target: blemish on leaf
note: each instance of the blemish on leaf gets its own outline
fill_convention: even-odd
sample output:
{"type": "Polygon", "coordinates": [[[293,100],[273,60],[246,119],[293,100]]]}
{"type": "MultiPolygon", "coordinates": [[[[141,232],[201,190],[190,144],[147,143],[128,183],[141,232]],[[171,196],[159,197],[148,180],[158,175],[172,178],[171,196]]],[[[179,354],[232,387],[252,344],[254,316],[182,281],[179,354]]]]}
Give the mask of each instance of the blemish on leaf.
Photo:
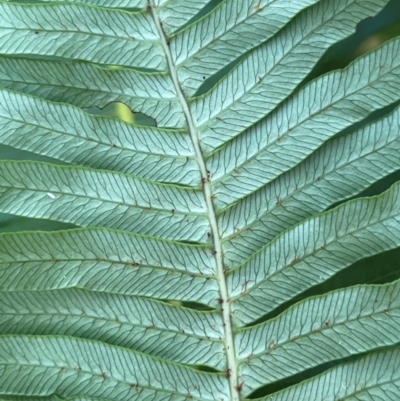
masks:
{"type": "Polygon", "coordinates": [[[271,349],[275,347],[276,345],[276,344],[275,340],[272,340],[268,343],[267,348],[270,349],[271,349]]]}
{"type": "Polygon", "coordinates": [[[298,256],[289,263],[292,265],[293,265],[297,263],[301,260],[302,257],[300,256],[298,256]]]}
{"type": "Polygon", "coordinates": [[[242,284],[241,291],[242,296],[247,290],[247,287],[248,283],[252,282],[256,282],[253,280],[248,280],[246,281],[242,284]]]}
{"type": "Polygon", "coordinates": [[[131,387],[136,389],[137,390],[139,386],[138,385],[138,384],[131,383],[127,384],[131,387]]]}

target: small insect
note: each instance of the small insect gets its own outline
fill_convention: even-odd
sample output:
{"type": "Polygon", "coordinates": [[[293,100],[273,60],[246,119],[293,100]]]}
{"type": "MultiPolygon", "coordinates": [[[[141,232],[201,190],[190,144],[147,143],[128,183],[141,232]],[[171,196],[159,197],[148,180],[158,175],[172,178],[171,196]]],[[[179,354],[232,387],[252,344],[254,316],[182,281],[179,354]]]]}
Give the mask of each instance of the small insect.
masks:
{"type": "Polygon", "coordinates": [[[51,199],[55,199],[57,197],[53,194],[48,192],[47,194],[51,199]]]}
{"type": "Polygon", "coordinates": [[[217,302],[221,304],[225,301],[221,298],[216,299],[219,301],[217,302]]]}
{"type": "Polygon", "coordinates": [[[244,381],[241,382],[241,383],[235,386],[235,389],[239,392],[241,392],[243,387],[244,381]]]}

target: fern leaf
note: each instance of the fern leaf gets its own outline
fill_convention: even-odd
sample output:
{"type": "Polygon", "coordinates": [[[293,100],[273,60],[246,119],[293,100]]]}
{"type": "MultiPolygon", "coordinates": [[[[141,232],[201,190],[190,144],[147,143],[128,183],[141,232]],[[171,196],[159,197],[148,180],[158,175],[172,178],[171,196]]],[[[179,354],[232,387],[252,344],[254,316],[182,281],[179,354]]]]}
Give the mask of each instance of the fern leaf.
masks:
{"type": "Polygon", "coordinates": [[[340,41],[351,37],[360,21],[377,15],[388,0],[43,0],[39,2],[0,1],[0,147],[17,151],[27,160],[0,160],[0,212],[24,218],[35,231],[0,233],[0,401],[238,401],[253,399],[276,401],[399,400],[400,280],[391,282],[377,274],[379,285],[344,280],[337,288],[332,283],[339,273],[347,274],[358,263],[367,272],[371,257],[388,264],[387,254],[400,250],[400,183],[393,179],[400,169],[400,37],[388,40],[342,69],[309,79],[325,52],[340,41]],[[146,117],[143,124],[129,123],[94,112],[117,102],[146,117]],[[384,178],[393,181],[383,190],[372,191],[384,178]]]}

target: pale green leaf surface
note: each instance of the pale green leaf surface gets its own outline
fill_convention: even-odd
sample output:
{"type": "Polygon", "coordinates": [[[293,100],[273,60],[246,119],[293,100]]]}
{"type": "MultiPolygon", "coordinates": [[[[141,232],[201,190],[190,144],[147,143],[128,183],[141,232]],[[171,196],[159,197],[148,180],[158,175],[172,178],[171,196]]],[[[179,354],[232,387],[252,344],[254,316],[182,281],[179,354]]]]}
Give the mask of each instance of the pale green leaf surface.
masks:
{"type": "Polygon", "coordinates": [[[20,5],[9,3],[0,3],[0,53],[6,55],[19,55],[23,54],[53,56],[106,64],[165,70],[166,66],[165,57],[153,22],[148,12],[131,13],[81,5],[69,4],[20,5]]]}
{"type": "Polygon", "coordinates": [[[1,132],[0,143],[70,163],[101,169],[113,170],[160,182],[174,182],[183,185],[200,185],[200,175],[189,135],[183,133],[136,126],[117,120],[89,115],[71,106],[48,103],[43,100],[0,89],[0,128],[1,132]]]}
{"type": "Polygon", "coordinates": [[[400,97],[400,39],[394,39],[376,50],[359,59],[344,70],[332,72],[313,81],[276,109],[272,114],[232,141],[212,157],[209,163],[216,200],[216,207],[220,209],[224,208],[265,185],[303,160],[320,146],[325,141],[341,131],[364,119],[372,112],[397,101],[400,97]]]}
{"type": "Polygon", "coordinates": [[[226,365],[223,341],[222,322],[219,314],[205,312],[203,313],[141,298],[104,293],[68,289],[60,291],[0,292],[0,325],[2,334],[61,335],[65,335],[95,340],[135,350],[163,359],[187,364],[211,366],[223,370],[226,365]]]}
{"type": "Polygon", "coordinates": [[[91,290],[164,299],[183,300],[191,300],[215,306],[218,295],[218,285],[214,278],[216,271],[215,261],[212,256],[210,248],[172,243],[134,235],[102,229],[86,229],[51,233],[42,233],[8,234],[0,235],[0,291],[27,291],[50,290],[68,288],[86,288],[91,290]]]}
{"type": "Polygon", "coordinates": [[[335,401],[339,400],[348,401],[398,401],[400,390],[400,349],[396,349],[373,354],[355,362],[336,367],[314,378],[278,393],[269,396],[258,400],[269,401],[305,401],[314,400],[335,401]]]}
{"type": "Polygon", "coordinates": [[[157,7],[159,15],[166,33],[171,33],[181,28],[189,22],[205,7],[212,1],[210,0],[154,0],[154,3],[157,7]]]}
{"type": "MultiPolygon", "coordinates": [[[[354,263],[400,247],[400,183],[379,196],[351,201],[322,214],[327,208],[355,196],[400,167],[399,108],[382,119],[345,136],[341,135],[400,99],[400,39],[390,41],[342,71],[330,73],[302,86],[327,49],[352,35],[361,20],[377,14],[389,0],[147,0],[81,0],[18,4],[0,1],[0,146],[31,159],[45,157],[52,163],[0,161],[0,212],[14,214],[38,223],[69,223],[75,230],[0,234],[0,398],[16,401],[238,401],[263,395],[346,360],[400,343],[400,283],[353,287],[307,299],[307,293],[329,285],[328,280],[354,263]],[[124,123],[116,119],[90,115],[121,101],[150,127],[124,123]],[[305,299],[287,309],[300,295],[305,299]]],[[[382,364],[386,380],[371,380],[365,390],[345,381],[341,388],[329,385],[331,371],[268,398],[285,397],[287,401],[326,401],[324,397],[371,401],[400,387],[382,364]],[[326,379],[327,393],[317,392],[320,378],[326,379]]],[[[361,383],[371,364],[356,371],[361,383]]]]}
{"type": "Polygon", "coordinates": [[[82,394],[90,396],[109,398],[113,400],[124,401],[148,398],[155,400],[185,400],[189,394],[196,400],[214,400],[216,396],[222,400],[228,400],[226,385],[220,376],[197,371],[177,365],[159,361],[139,353],[97,342],[67,337],[0,336],[0,388],[4,394],[21,394],[42,396],[56,394],[64,398],[82,394]]]}
{"type": "MultiPolygon", "coordinates": [[[[91,5],[99,7],[120,8],[139,8],[144,9],[147,4],[147,0],[39,0],[42,2],[58,3],[56,2],[65,3],[79,3],[91,5]]],[[[7,0],[10,1],[12,0],[7,0]]]]}
{"type": "MultiPolygon", "coordinates": [[[[333,44],[353,34],[356,25],[360,20],[374,15],[386,4],[386,0],[322,0],[321,2],[302,13],[290,24],[265,44],[255,49],[232,71],[226,76],[208,93],[191,104],[192,111],[198,128],[198,133],[204,150],[208,152],[214,151],[261,119],[271,111],[294,90],[299,83],[308,75],[325,51],[333,44]]],[[[182,84],[185,85],[184,77],[180,77],[182,84]]]]}
{"type": "Polygon", "coordinates": [[[231,271],[227,278],[230,292],[233,317],[237,325],[247,324],[265,315],[309,288],[321,283],[358,260],[400,246],[400,184],[395,184],[392,188],[379,196],[349,202],[323,214],[311,218],[288,230],[237,268],[231,271]]]}
{"type": "Polygon", "coordinates": [[[186,124],[182,111],[177,99],[174,87],[169,76],[164,74],[148,74],[135,71],[111,68],[107,69],[86,63],[78,62],[61,62],[15,58],[0,57],[0,86],[38,96],[53,101],[69,103],[79,107],[95,107],[103,108],[111,102],[121,102],[128,106],[133,112],[140,112],[154,119],[159,127],[185,128],[186,124]]]}
{"type": "Polygon", "coordinates": [[[189,95],[193,95],[206,79],[218,72],[251,49],[272,37],[297,14],[307,7],[316,3],[321,0],[267,0],[255,2],[254,0],[232,0],[223,2],[209,14],[189,26],[183,31],[173,36],[170,44],[171,50],[179,75],[184,82],[189,95]]]}
{"type": "Polygon", "coordinates": [[[356,195],[375,182],[400,168],[400,107],[383,118],[344,137],[340,137],[327,143],[302,163],[247,198],[221,214],[219,220],[221,236],[226,239],[223,244],[225,263],[231,268],[242,262],[289,227],[314,214],[322,211],[335,203],[356,195]]]}
{"type": "Polygon", "coordinates": [[[206,241],[208,228],[205,204],[201,191],[159,185],[120,174],[77,167],[64,167],[35,162],[0,162],[0,212],[36,218],[42,218],[70,223],[84,227],[92,226],[113,228],[175,240],[185,240],[195,242],[206,241]]]}
{"type": "Polygon", "coordinates": [[[241,378],[246,383],[245,394],[263,385],[271,383],[322,364],[383,347],[396,345],[399,341],[400,321],[400,282],[381,286],[362,286],[341,290],[319,297],[312,298],[299,303],[278,317],[264,324],[239,332],[236,337],[237,350],[240,361],[241,378]]]}
{"type": "Polygon", "coordinates": [[[111,399],[89,397],[85,396],[76,396],[65,399],[62,399],[56,396],[33,397],[19,396],[12,396],[1,394],[1,401],[6,401],[4,400],[11,401],[111,401],[111,399]]]}

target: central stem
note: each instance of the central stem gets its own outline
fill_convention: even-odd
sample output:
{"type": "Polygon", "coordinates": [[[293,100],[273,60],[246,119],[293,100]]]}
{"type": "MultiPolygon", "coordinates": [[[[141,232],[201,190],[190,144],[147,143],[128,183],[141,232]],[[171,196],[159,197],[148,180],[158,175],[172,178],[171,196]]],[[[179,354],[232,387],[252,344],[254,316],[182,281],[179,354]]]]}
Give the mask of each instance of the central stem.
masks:
{"type": "Polygon", "coordinates": [[[216,214],[214,208],[212,197],[211,187],[204,157],[201,149],[197,132],[189,105],[179,82],[176,69],[169,46],[168,40],[163,29],[155,6],[153,0],[149,0],[149,5],[152,11],[153,17],[159,33],[173,82],[185,116],[195,152],[201,175],[204,195],[207,207],[212,234],[217,268],[217,275],[220,291],[221,306],[225,335],[225,343],[228,369],[227,374],[229,378],[231,397],[231,401],[240,401],[240,387],[238,381],[238,374],[237,363],[234,344],[234,336],[230,313],[230,305],[223,260],[222,246],[219,233],[216,214]]]}

